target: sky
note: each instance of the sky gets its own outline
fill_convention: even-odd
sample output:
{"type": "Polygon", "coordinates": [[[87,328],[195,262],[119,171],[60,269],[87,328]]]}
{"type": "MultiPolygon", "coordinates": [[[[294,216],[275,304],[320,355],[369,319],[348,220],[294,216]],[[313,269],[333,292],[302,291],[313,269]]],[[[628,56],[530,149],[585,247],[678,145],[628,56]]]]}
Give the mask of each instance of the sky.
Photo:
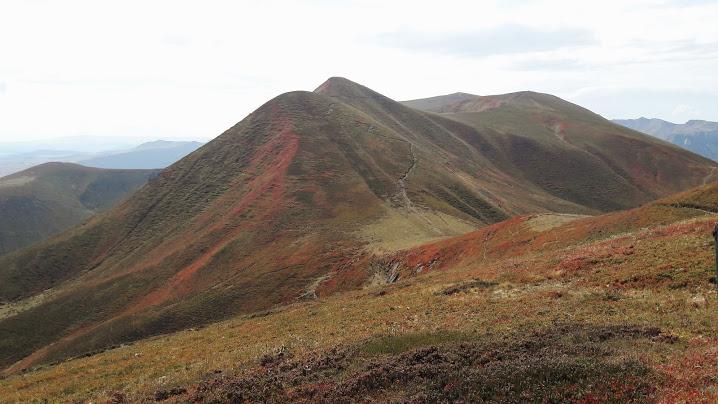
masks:
{"type": "Polygon", "coordinates": [[[0,143],[87,136],[210,140],[276,95],[290,90],[313,90],[330,76],[344,76],[399,101],[462,91],[482,95],[531,90],[554,94],[610,118],[655,117],[681,123],[693,118],[718,121],[718,1],[661,0],[588,2],[571,0],[482,1],[327,0],[307,1],[57,0],[0,0],[0,143]]]}

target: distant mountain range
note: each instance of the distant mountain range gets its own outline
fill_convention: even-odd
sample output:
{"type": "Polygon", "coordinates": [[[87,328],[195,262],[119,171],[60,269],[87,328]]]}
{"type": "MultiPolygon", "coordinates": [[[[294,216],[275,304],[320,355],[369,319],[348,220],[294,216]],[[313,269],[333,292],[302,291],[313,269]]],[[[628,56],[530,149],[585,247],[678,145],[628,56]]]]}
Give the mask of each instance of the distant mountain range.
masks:
{"type": "MultiPolygon", "coordinates": [[[[136,147],[126,148],[128,147],[95,150],[88,147],[84,148],[80,147],[74,142],[69,142],[66,149],[54,143],[44,147],[36,142],[31,142],[12,144],[0,144],[0,176],[8,175],[37,165],[49,162],[61,162],[76,163],[91,167],[121,169],[146,169],[165,168],[200,147],[204,143],[193,141],[171,141],[159,140],[140,144],[136,147]]],[[[104,143],[94,145],[94,147],[104,147],[104,143]]]]}
{"type": "Polygon", "coordinates": [[[134,147],[139,144],[154,140],[145,136],[141,137],[135,136],[109,136],[87,135],[80,135],[76,136],[68,136],[42,139],[28,140],[24,140],[9,142],[0,142],[0,154],[18,154],[34,152],[40,150],[60,152],[64,152],[71,151],[77,154],[89,154],[120,150],[126,150],[134,147]]]}
{"type": "Polygon", "coordinates": [[[0,255],[48,238],[82,222],[94,214],[105,210],[122,200],[145,183],[158,170],[111,170],[86,167],[69,163],[45,163],[0,179],[0,255]]]}
{"type": "Polygon", "coordinates": [[[678,124],[655,118],[646,118],[642,117],[637,119],[617,119],[612,121],[624,126],[656,137],[665,140],[698,154],[718,162],[718,122],[714,122],[701,120],[691,120],[683,124],[678,124]]]}
{"type": "Polygon", "coordinates": [[[203,143],[192,141],[169,141],[159,140],[151,142],[144,143],[134,148],[124,152],[106,155],[85,160],[78,161],[80,164],[93,167],[113,169],[145,169],[164,168],[168,166],[202,146],[203,143]]]}
{"type": "Polygon", "coordinates": [[[31,167],[49,162],[74,162],[94,156],[94,154],[75,151],[63,150],[56,150],[38,149],[33,151],[9,152],[5,150],[5,154],[0,155],[0,177],[12,174],[27,169],[31,167]]]}

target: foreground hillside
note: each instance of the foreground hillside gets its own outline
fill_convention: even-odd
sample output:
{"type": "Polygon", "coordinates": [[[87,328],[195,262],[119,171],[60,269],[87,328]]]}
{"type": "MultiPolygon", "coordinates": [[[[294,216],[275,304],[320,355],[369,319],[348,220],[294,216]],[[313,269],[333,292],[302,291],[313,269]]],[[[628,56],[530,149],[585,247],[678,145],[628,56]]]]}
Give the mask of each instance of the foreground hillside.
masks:
{"type": "Polygon", "coordinates": [[[718,327],[718,297],[715,293],[713,244],[710,232],[718,216],[718,187],[714,183],[631,210],[593,217],[546,214],[517,217],[459,237],[426,244],[386,256],[378,265],[396,271],[390,283],[368,284],[361,289],[285,306],[277,309],[119,347],[18,374],[8,373],[0,383],[0,395],[10,400],[44,399],[167,400],[186,402],[290,400],[304,402],[347,400],[439,401],[457,399],[511,402],[539,401],[618,402],[715,402],[718,398],[718,327]]]}
{"type": "Polygon", "coordinates": [[[0,179],[0,255],[13,251],[50,237],[77,225],[94,214],[106,210],[125,198],[147,182],[157,171],[147,170],[102,170],[69,163],[46,163],[0,179]]]}
{"type": "Polygon", "coordinates": [[[695,153],[714,160],[718,160],[718,122],[714,122],[699,120],[693,120],[689,121],[684,124],[677,124],[659,119],[640,118],[636,119],[613,120],[613,122],[624,126],[656,137],[670,142],[695,153]]]}
{"type": "Polygon", "coordinates": [[[578,216],[634,207],[653,199],[703,183],[717,167],[713,162],[611,123],[572,104],[547,96],[519,100],[508,109],[494,108],[478,113],[443,115],[413,109],[348,80],[333,77],[313,92],[298,91],[277,96],[208,144],[167,169],[122,204],[47,243],[0,259],[0,299],[15,313],[0,320],[0,367],[16,370],[241,315],[253,313],[402,278],[406,271],[423,272],[432,262],[411,269],[385,262],[387,256],[425,243],[457,236],[520,215],[553,212],[578,216]],[[519,121],[522,127],[506,127],[519,121]]]}

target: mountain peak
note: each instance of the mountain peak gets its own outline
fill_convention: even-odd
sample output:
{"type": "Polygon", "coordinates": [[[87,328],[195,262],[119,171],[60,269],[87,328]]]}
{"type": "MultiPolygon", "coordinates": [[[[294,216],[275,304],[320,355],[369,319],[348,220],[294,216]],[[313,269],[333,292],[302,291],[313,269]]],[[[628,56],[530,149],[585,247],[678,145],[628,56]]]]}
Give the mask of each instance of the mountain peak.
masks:
{"type": "Polygon", "coordinates": [[[328,92],[336,91],[336,90],[341,88],[358,87],[362,87],[358,84],[346,78],[338,76],[334,76],[329,78],[313,91],[316,93],[325,94],[328,92]]]}
{"type": "Polygon", "coordinates": [[[355,100],[360,98],[387,99],[384,96],[362,85],[342,77],[331,77],[313,91],[315,93],[330,97],[334,97],[346,100],[355,100]]]}

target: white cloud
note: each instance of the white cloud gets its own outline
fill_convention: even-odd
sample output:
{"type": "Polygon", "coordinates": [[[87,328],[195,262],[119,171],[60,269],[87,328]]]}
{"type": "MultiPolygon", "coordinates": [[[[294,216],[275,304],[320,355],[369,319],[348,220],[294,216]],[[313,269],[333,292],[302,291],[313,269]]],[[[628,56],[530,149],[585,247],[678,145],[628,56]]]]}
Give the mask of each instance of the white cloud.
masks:
{"type": "Polygon", "coordinates": [[[87,0],[45,1],[6,0],[0,3],[0,61],[0,129],[0,141],[84,134],[212,138],[276,94],[294,89],[313,89],[329,76],[343,75],[399,100],[459,91],[487,94],[529,89],[552,93],[582,103],[609,117],[655,116],[672,119],[671,110],[678,104],[694,105],[697,118],[718,120],[714,97],[718,90],[714,72],[718,70],[718,4],[698,1],[610,1],[593,4],[565,0],[525,1],[448,1],[438,7],[435,1],[221,1],[198,2],[173,0],[105,2],[87,0]],[[681,101],[667,99],[660,106],[648,97],[669,97],[681,94],[681,101]],[[393,39],[392,48],[375,38],[393,39]]]}
{"type": "Polygon", "coordinates": [[[485,57],[494,55],[527,53],[532,52],[551,51],[564,48],[589,45],[594,42],[591,33],[585,30],[574,28],[554,29],[538,28],[515,24],[504,24],[493,28],[460,32],[420,32],[406,30],[382,34],[377,37],[377,42],[381,45],[414,51],[454,55],[468,57],[485,57]]]}
{"type": "Polygon", "coordinates": [[[677,106],[671,111],[671,115],[675,118],[673,119],[681,120],[686,119],[683,117],[690,116],[697,112],[695,108],[689,105],[682,104],[677,106]]]}

